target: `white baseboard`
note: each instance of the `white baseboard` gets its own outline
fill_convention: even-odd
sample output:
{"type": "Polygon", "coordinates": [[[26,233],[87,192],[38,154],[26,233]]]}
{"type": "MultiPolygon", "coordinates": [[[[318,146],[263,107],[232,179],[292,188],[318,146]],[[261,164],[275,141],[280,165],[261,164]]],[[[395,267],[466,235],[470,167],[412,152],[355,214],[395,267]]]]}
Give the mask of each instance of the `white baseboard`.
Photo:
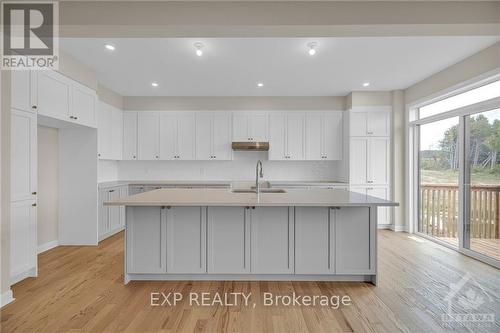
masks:
{"type": "Polygon", "coordinates": [[[122,227],[119,227],[106,233],[99,236],[98,239],[99,242],[107,238],[108,238],[117,233],[120,232],[126,228],[124,226],[120,226],[122,227]]]}
{"type": "Polygon", "coordinates": [[[11,289],[9,289],[9,290],[0,295],[0,308],[14,301],[15,300],[11,289]]]}
{"type": "Polygon", "coordinates": [[[396,226],[392,225],[391,228],[392,231],[399,232],[408,232],[408,228],[405,226],[396,226]]]}
{"type": "Polygon", "coordinates": [[[10,284],[13,285],[29,277],[37,277],[37,267],[33,267],[23,271],[19,272],[15,272],[11,277],[10,280],[10,284]]]}
{"type": "Polygon", "coordinates": [[[377,228],[380,229],[392,229],[392,224],[378,224],[377,228]]]}
{"type": "Polygon", "coordinates": [[[37,253],[39,254],[49,250],[58,246],[59,246],[59,244],[58,240],[54,240],[40,245],[38,245],[37,253]]]}

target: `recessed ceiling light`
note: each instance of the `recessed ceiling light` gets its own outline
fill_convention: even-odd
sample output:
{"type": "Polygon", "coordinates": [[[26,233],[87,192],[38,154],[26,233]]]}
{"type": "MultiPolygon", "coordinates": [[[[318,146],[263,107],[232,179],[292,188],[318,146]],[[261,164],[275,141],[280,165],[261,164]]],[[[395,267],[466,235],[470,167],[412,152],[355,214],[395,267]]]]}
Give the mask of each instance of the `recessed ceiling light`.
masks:
{"type": "Polygon", "coordinates": [[[316,49],[317,43],[315,42],[311,42],[307,44],[307,46],[309,49],[308,51],[309,55],[314,56],[316,53],[316,49]]]}
{"type": "Polygon", "coordinates": [[[364,84],[363,82],[363,87],[367,87],[371,85],[370,84],[369,82],[365,82],[364,84]]]}
{"type": "Polygon", "coordinates": [[[259,87],[263,87],[264,86],[263,82],[258,82],[257,85],[259,87]]]}
{"type": "Polygon", "coordinates": [[[196,55],[200,57],[203,55],[203,51],[202,50],[204,46],[204,44],[200,42],[196,42],[194,45],[194,46],[196,50],[196,55]]]}
{"type": "Polygon", "coordinates": [[[105,48],[108,50],[113,51],[115,50],[115,46],[111,44],[105,44],[105,48]]]}
{"type": "Polygon", "coordinates": [[[152,82],[151,84],[153,87],[157,87],[160,85],[156,82],[152,82]]]}

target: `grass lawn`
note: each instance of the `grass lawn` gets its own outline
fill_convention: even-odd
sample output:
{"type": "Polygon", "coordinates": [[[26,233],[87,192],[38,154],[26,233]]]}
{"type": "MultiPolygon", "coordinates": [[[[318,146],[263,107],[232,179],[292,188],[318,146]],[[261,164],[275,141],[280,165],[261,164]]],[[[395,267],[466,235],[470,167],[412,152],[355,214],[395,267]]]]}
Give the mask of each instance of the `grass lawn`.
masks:
{"type": "MultiPolygon", "coordinates": [[[[421,181],[424,183],[451,184],[458,184],[459,175],[458,171],[446,170],[421,170],[421,181]]],[[[492,173],[475,171],[472,175],[472,183],[476,185],[500,185],[500,172],[492,173]]]]}

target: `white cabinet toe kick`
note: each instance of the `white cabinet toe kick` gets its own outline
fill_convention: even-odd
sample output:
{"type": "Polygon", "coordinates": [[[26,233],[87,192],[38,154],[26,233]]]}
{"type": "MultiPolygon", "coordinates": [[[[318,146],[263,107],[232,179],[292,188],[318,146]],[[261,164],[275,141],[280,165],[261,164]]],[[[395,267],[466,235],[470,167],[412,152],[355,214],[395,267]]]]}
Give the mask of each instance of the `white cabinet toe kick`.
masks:
{"type": "Polygon", "coordinates": [[[331,207],[281,207],[259,206],[255,207],[221,206],[126,206],[126,242],[125,283],[134,280],[234,280],[305,281],[364,281],[377,284],[377,206],[331,207]]]}

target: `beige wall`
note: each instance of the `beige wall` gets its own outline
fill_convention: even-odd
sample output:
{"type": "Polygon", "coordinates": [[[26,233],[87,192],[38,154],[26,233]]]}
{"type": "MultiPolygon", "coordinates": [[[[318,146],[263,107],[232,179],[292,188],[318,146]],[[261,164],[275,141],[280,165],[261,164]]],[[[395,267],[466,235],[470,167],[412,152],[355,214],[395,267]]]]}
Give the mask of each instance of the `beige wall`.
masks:
{"type": "Polygon", "coordinates": [[[345,97],[339,97],[334,96],[330,97],[124,97],[124,110],[170,110],[174,111],[179,110],[227,110],[231,111],[244,110],[345,110],[345,97]]]}
{"type": "Polygon", "coordinates": [[[346,105],[351,107],[368,106],[388,106],[392,105],[392,95],[390,91],[355,91],[350,93],[347,97],[346,105]]]}
{"type": "Polygon", "coordinates": [[[406,89],[405,94],[405,100],[407,105],[418,101],[424,98],[432,97],[444,90],[461,84],[466,81],[488,73],[500,69],[500,42],[495,44],[441,71],[425,79],[406,89]]]}
{"type": "Polygon", "coordinates": [[[392,142],[393,161],[392,168],[393,172],[392,179],[392,187],[393,199],[399,203],[399,207],[394,208],[394,230],[399,231],[408,231],[405,227],[405,173],[406,162],[405,153],[405,140],[406,136],[405,131],[406,127],[405,120],[405,108],[404,91],[400,90],[392,91],[392,104],[393,116],[392,133],[393,137],[392,142]]]}
{"type": "Polygon", "coordinates": [[[93,71],[74,58],[70,55],[60,50],[59,65],[58,71],[63,74],[97,91],[98,84],[97,79],[93,71]]]}
{"type": "Polygon", "coordinates": [[[1,214],[0,233],[0,238],[1,242],[0,247],[0,296],[5,296],[10,290],[10,72],[6,71],[0,71],[1,108],[0,121],[0,132],[1,136],[0,141],[0,165],[1,171],[0,182],[1,186],[0,197],[0,210],[1,214]]]}
{"type": "Polygon", "coordinates": [[[38,245],[44,244],[58,240],[58,190],[59,166],[58,159],[59,141],[58,129],[41,126],[38,126],[38,196],[37,222],[38,234],[38,245]]]}
{"type": "Polygon", "coordinates": [[[123,96],[122,96],[106,87],[100,84],[98,84],[97,92],[99,100],[100,100],[106,103],[114,106],[120,109],[123,109],[123,96]]]}

